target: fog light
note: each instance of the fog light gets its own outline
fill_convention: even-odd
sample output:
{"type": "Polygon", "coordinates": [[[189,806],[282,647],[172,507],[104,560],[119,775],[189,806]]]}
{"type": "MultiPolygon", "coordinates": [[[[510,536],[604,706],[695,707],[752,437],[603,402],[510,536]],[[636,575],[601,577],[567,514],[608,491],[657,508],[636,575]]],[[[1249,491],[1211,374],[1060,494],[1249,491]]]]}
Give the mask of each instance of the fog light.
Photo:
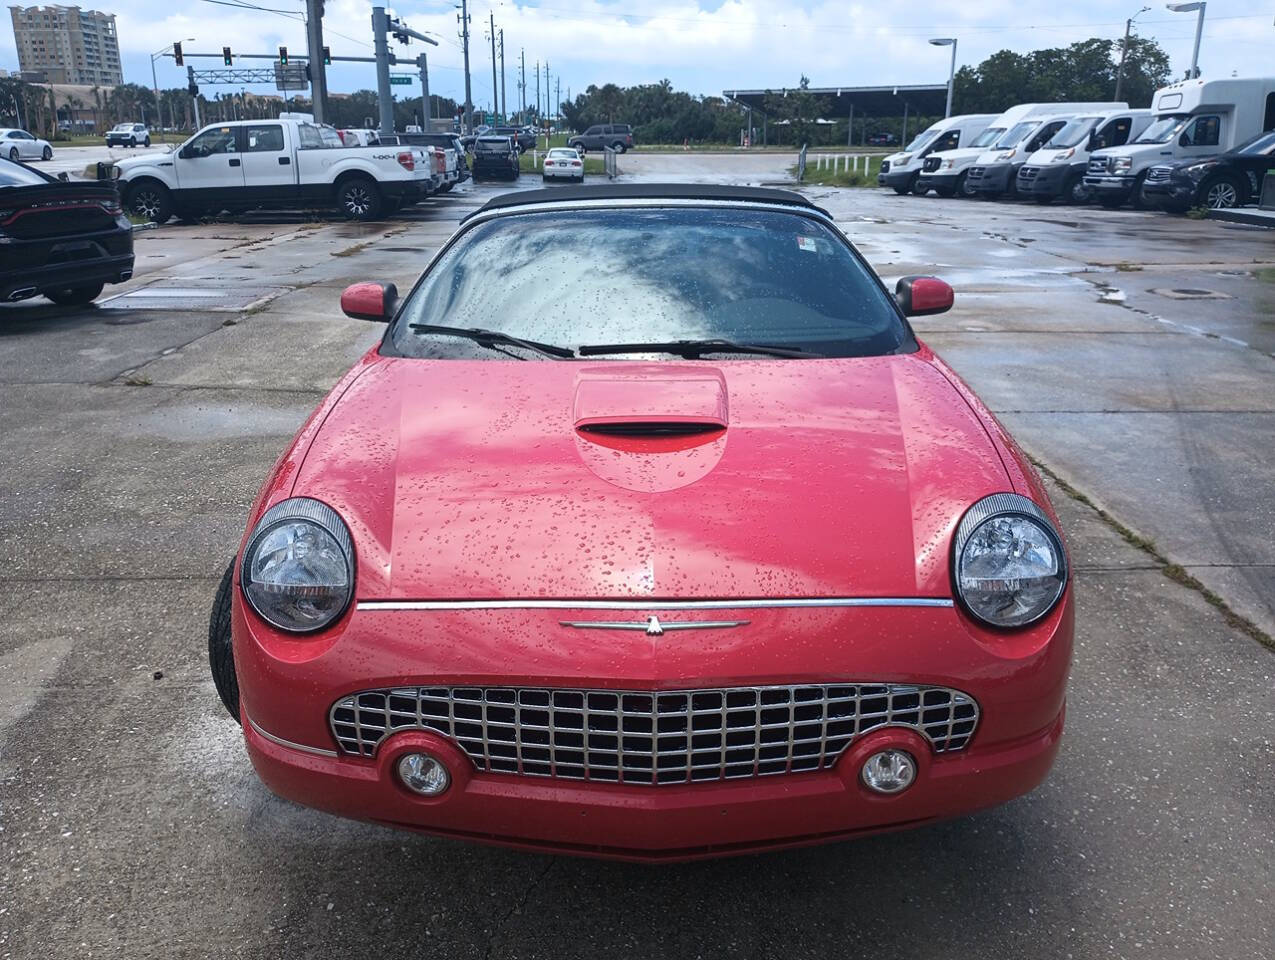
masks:
{"type": "Polygon", "coordinates": [[[431,755],[420,753],[408,753],[399,759],[397,765],[398,775],[405,786],[414,793],[431,797],[440,795],[449,787],[450,778],[445,766],[431,755]]]}
{"type": "Polygon", "coordinates": [[[895,794],[904,790],[913,783],[916,775],[916,764],[914,758],[906,752],[898,749],[889,749],[874,754],[867,759],[862,768],[862,779],[866,786],[876,792],[886,794],[895,794]]]}

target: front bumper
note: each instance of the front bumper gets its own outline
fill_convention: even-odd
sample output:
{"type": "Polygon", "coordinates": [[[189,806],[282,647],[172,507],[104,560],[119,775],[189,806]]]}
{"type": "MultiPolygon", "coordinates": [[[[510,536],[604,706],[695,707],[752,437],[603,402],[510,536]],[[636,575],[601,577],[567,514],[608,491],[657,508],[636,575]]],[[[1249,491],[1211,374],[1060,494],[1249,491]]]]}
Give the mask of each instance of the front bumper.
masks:
{"type": "Polygon", "coordinates": [[[1189,179],[1172,177],[1166,180],[1146,180],[1142,186],[1142,198],[1148,205],[1166,208],[1187,209],[1195,204],[1199,185],[1189,179]]]}
{"type": "Polygon", "coordinates": [[[886,173],[879,173],[878,178],[878,185],[895,189],[910,188],[918,176],[918,169],[905,169],[899,170],[892,169],[886,173]]]}
{"type": "Polygon", "coordinates": [[[1084,165],[1071,164],[1065,163],[1024,165],[1017,172],[1016,186],[1019,193],[1025,196],[1035,196],[1056,198],[1062,196],[1073,174],[1084,170],[1084,165]]]}
{"type": "Polygon", "coordinates": [[[935,171],[919,173],[917,183],[918,189],[933,190],[939,192],[954,191],[961,171],[952,172],[935,171]]]}
{"type": "MultiPolygon", "coordinates": [[[[720,630],[692,631],[656,638],[628,631],[579,633],[561,626],[562,619],[616,619],[590,610],[356,610],[331,637],[298,641],[247,619],[237,588],[232,616],[245,738],[253,764],[266,785],[283,797],[339,815],[432,833],[523,847],[645,861],[676,860],[814,843],[921,824],[1003,803],[1038,786],[1053,762],[1061,735],[1073,626],[1070,594],[1046,621],[1018,635],[994,635],[978,631],[955,608],[756,608],[714,611],[708,617],[751,621],[731,634],[726,656],[720,630]],[[980,704],[980,722],[967,748],[939,755],[913,728],[886,726],[857,736],[832,767],[807,772],[688,784],[634,785],[481,772],[455,742],[429,730],[401,730],[384,739],[373,758],[341,753],[328,724],[331,705],[356,690],[413,685],[499,685],[660,691],[703,687],[839,681],[946,685],[966,692],[980,704]],[[859,771],[866,757],[887,745],[905,749],[918,759],[918,781],[894,798],[874,795],[860,784],[859,771]],[[427,749],[448,766],[453,785],[442,797],[428,800],[408,793],[392,774],[397,757],[412,749],[427,749]]],[[[694,615],[669,609],[659,616],[686,620],[694,615]]]]}
{"type": "Polygon", "coordinates": [[[1137,177],[1131,176],[1108,174],[1087,174],[1084,178],[1084,184],[1097,197],[1107,198],[1126,197],[1131,194],[1136,182],[1137,177]]]}
{"type": "Polygon", "coordinates": [[[1008,192],[1013,188],[1020,165],[1007,163],[1002,164],[975,166],[970,167],[967,176],[968,187],[975,192],[986,195],[998,196],[1008,192]]]}

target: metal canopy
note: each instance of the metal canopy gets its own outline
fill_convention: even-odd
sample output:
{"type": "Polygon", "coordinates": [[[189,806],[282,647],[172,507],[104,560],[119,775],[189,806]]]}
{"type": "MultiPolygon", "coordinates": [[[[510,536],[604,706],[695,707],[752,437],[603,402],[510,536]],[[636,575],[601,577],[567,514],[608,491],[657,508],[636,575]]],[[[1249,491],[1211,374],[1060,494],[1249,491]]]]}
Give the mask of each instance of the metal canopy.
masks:
{"type": "MultiPolygon", "coordinates": [[[[946,84],[928,84],[924,85],[892,85],[888,86],[808,88],[806,92],[824,99],[828,104],[827,116],[831,118],[847,117],[851,115],[876,117],[901,116],[906,113],[924,116],[941,116],[945,113],[947,88],[946,84]]],[[[763,114],[766,95],[781,95],[796,88],[766,90],[725,90],[722,96],[763,114]]]]}

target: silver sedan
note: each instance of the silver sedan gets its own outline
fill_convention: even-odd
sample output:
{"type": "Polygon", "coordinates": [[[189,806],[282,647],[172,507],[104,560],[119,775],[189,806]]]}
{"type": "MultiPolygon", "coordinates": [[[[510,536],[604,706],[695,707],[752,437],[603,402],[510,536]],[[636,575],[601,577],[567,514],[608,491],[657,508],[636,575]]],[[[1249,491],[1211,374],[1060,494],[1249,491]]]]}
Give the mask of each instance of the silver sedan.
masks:
{"type": "Polygon", "coordinates": [[[0,155],[14,161],[34,159],[50,160],[53,155],[51,144],[47,141],[33,136],[24,130],[9,128],[0,128],[0,155]]]}

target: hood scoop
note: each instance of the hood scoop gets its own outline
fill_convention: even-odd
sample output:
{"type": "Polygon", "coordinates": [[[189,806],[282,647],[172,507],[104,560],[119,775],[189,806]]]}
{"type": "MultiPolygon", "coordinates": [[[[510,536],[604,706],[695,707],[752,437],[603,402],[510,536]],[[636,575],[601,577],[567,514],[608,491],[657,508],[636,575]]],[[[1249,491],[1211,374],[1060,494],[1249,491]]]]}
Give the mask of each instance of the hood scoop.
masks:
{"type": "Polygon", "coordinates": [[[667,366],[633,365],[615,373],[581,375],[576,387],[573,415],[577,448],[586,465],[604,480],[634,491],[657,492],[683,487],[704,477],[716,466],[724,450],[729,419],[725,379],[719,370],[698,368],[681,373],[670,372],[667,366]]]}

